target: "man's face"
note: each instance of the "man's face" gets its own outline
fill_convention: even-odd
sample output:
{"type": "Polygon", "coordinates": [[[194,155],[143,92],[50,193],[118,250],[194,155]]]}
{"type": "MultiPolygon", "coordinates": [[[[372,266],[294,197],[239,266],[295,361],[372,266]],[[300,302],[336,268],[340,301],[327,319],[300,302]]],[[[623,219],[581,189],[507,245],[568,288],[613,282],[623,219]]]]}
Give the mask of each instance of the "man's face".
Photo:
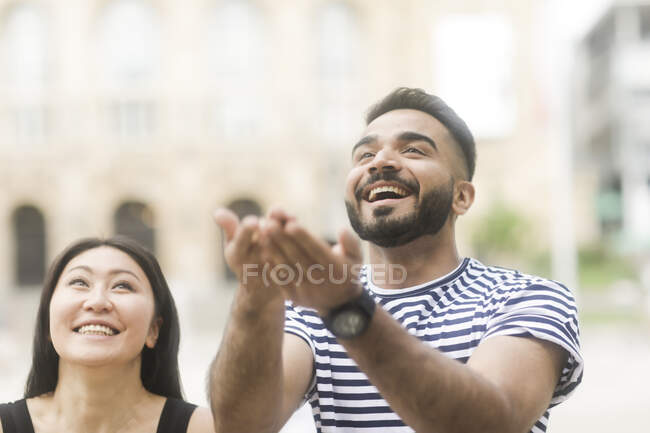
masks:
{"type": "Polygon", "coordinates": [[[454,189],[454,177],[462,175],[459,168],[462,163],[450,133],[438,120],[427,114],[416,110],[404,109],[387,112],[368,125],[360,141],[356,144],[352,154],[352,168],[347,179],[345,198],[347,211],[353,228],[361,238],[382,247],[393,247],[403,245],[423,235],[435,235],[443,227],[451,212],[454,189]]]}

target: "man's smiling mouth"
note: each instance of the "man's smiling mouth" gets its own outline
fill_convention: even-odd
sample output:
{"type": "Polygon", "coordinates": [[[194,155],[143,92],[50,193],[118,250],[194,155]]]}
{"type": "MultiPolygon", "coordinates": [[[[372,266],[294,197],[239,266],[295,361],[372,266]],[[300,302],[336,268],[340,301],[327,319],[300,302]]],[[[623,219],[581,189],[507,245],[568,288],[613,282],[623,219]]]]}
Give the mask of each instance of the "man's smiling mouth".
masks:
{"type": "Polygon", "coordinates": [[[387,199],[398,199],[403,198],[409,195],[408,191],[400,187],[392,186],[379,186],[371,189],[368,195],[368,201],[371,202],[387,199]]]}
{"type": "Polygon", "coordinates": [[[410,189],[396,182],[387,182],[377,182],[367,186],[364,190],[362,196],[364,200],[371,203],[391,199],[401,199],[413,195],[410,189]]]}

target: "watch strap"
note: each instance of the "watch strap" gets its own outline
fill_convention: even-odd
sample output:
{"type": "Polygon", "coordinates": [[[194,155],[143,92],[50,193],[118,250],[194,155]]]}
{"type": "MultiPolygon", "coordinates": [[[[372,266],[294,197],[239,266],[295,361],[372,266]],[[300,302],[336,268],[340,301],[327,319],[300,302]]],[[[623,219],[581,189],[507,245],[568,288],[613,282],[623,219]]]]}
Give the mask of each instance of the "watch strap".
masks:
{"type": "Polygon", "coordinates": [[[345,303],[331,310],[328,315],[322,318],[324,325],[334,336],[342,338],[352,338],[361,335],[368,327],[376,309],[376,303],[369,291],[363,288],[360,295],[345,303]],[[341,335],[337,330],[335,326],[333,326],[338,316],[342,314],[351,312],[352,311],[358,312],[364,319],[364,324],[359,330],[352,335],[341,335]]]}

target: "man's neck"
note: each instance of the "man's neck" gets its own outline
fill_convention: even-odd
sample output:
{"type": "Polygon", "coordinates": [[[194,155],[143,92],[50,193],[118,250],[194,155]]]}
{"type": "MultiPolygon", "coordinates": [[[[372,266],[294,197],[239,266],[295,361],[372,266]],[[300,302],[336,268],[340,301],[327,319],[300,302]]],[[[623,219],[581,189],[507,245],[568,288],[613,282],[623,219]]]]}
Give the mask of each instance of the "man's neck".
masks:
{"type": "MultiPolygon", "coordinates": [[[[429,235],[420,237],[404,245],[391,248],[383,248],[371,243],[369,253],[370,263],[375,267],[382,270],[383,274],[386,278],[373,278],[373,283],[383,289],[398,289],[418,285],[444,276],[456,269],[461,262],[457,251],[453,234],[443,228],[440,232],[433,236],[429,235]]],[[[372,275],[379,275],[374,271],[372,275]]]]}

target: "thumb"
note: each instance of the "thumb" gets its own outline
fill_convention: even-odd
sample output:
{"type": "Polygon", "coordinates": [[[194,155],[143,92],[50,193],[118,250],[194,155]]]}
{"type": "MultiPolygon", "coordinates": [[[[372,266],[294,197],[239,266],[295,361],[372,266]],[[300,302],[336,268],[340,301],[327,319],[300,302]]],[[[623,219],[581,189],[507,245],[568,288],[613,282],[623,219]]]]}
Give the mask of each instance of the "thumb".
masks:
{"type": "Polygon", "coordinates": [[[361,243],[358,237],[347,228],[344,228],[339,231],[338,238],[338,243],[341,247],[343,254],[348,257],[353,259],[353,260],[361,262],[363,258],[363,255],[361,247],[361,243]]]}
{"type": "Polygon", "coordinates": [[[226,240],[226,242],[230,242],[233,238],[239,224],[239,220],[236,214],[229,209],[225,208],[217,208],[213,213],[213,217],[217,225],[221,227],[224,233],[226,240]]]}

